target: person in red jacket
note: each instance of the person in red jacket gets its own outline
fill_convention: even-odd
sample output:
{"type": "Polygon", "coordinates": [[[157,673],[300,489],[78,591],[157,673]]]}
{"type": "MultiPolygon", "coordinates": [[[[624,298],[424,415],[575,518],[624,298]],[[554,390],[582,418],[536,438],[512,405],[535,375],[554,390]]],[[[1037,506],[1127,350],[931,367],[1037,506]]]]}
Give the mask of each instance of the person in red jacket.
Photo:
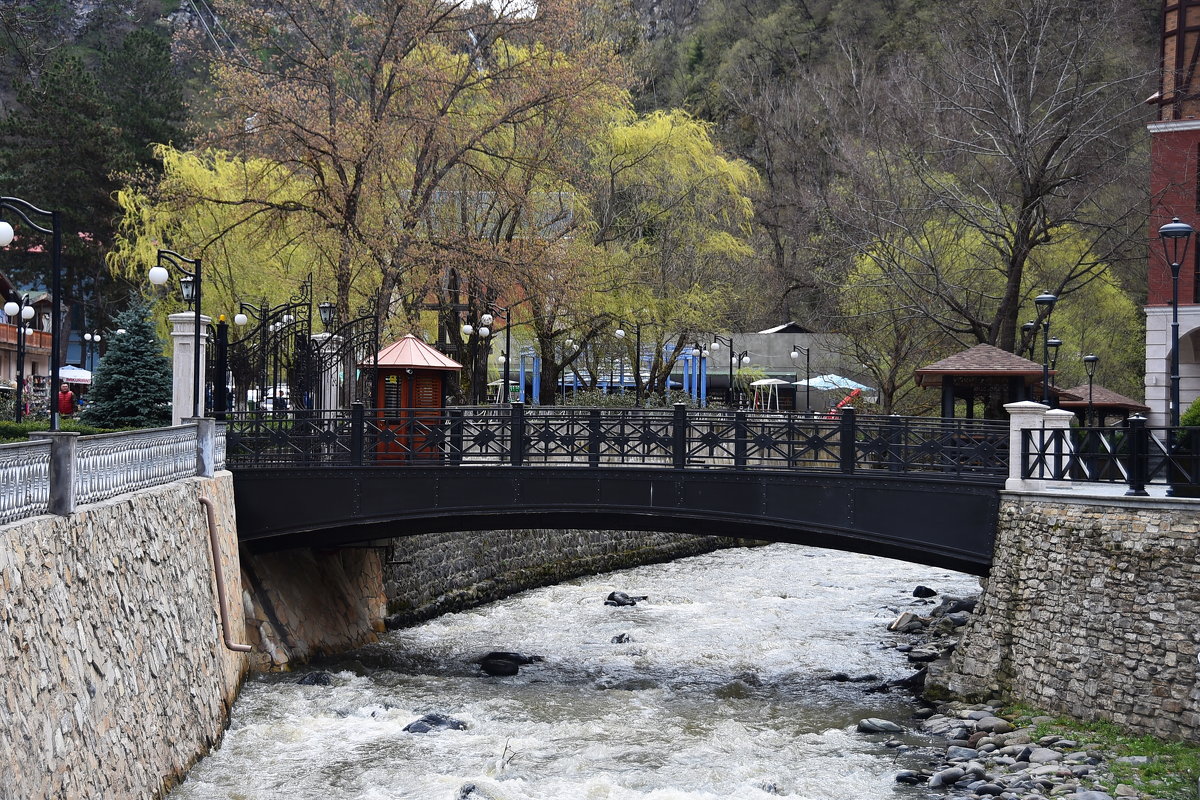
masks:
{"type": "Polygon", "coordinates": [[[69,416],[75,413],[76,409],[76,396],[71,390],[68,384],[63,383],[60,388],[57,400],[57,408],[60,416],[69,416]]]}

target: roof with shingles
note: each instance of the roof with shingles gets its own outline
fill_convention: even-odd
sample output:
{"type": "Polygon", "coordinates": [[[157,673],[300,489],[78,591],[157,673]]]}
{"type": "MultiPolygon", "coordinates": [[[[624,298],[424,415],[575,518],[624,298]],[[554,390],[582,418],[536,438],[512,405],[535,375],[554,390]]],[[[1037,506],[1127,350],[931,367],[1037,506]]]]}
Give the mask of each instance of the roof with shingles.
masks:
{"type": "Polygon", "coordinates": [[[1043,365],[988,344],[979,344],[915,371],[917,386],[928,387],[941,386],[942,376],[963,377],[995,377],[1000,378],[1020,376],[1030,383],[1040,381],[1043,365]]]}
{"type": "MultiPolygon", "coordinates": [[[[1142,412],[1149,412],[1151,407],[1099,385],[1092,385],[1092,404],[1097,407],[1119,409],[1142,412]]],[[[1064,407],[1087,407],[1088,385],[1083,383],[1082,385],[1065,390],[1065,392],[1078,396],[1081,400],[1063,400],[1060,404],[1064,407]]]]}

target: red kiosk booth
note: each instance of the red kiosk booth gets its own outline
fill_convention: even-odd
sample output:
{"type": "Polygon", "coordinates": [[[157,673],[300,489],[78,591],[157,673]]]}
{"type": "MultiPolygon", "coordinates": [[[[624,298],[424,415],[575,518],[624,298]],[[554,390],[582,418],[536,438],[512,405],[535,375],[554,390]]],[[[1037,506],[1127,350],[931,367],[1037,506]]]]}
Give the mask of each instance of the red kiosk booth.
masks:
{"type": "Polygon", "coordinates": [[[380,417],[378,421],[381,438],[376,450],[376,459],[387,461],[432,460],[442,457],[441,451],[430,439],[430,431],[441,425],[446,396],[454,391],[451,383],[462,366],[413,335],[409,334],[378,352],[374,364],[362,365],[376,369],[377,395],[380,417]]]}

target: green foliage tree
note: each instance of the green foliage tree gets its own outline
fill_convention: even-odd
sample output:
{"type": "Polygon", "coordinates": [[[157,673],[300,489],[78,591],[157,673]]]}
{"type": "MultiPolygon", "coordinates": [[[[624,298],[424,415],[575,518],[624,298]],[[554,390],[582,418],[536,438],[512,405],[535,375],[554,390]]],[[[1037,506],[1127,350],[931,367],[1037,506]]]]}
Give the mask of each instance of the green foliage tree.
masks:
{"type": "Polygon", "coordinates": [[[138,305],[119,314],[115,321],[125,333],[110,336],[108,349],[93,377],[88,404],[80,416],[83,422],[106,428],[133,428],[156,427],[169,424],[171,419],[172,371],[170,362],[163,354],[162,344],[144,306],[138,305]]]}
{"type": "Polygon", "coordinates": [[[172,64],[169,40],[155,29],[142,28],[129,33],[118,46],[103,53],[98,77],[117,136],[118,151],[112,157],[113,166],[124,171],[149,170],[158,174],[162,165],[151,145],[183,144],[182,124],[186,118],[181,83],[172,64]]]}

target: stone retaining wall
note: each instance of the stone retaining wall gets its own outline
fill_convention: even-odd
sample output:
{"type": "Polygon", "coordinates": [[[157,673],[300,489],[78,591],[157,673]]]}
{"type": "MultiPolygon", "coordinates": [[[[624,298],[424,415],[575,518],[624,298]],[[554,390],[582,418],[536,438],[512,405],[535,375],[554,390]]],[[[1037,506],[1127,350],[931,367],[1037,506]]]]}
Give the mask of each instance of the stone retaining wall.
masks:
{"type": "Polygon", "coordinates": [[[435,616],[498,600],[518,592],[583,576],[652,563],[747,544],[743,539],[668,533],[554,530],[512,530],[465,533],[428,534],[392,540],[385,576],[390,626],[410,625],[435,616]]]}
{"type": "Polygon", "coordinates": [[[382,631],[386,603],[383,591],[383,548],[342,548],[329,550],[305,549],[243,556],[242,582],[246,589],[243,599],[247,621],[246,638],[255,648],[251,667],[258,671],[281,671],[306,662],[316,656],[337,653],[374,641],[382,631]]]}
{"type": "Polygon", "coordinates": [[[231,475],[221,472],[214,479],[190,479],[85,506],[70,516],[40,516],[0,527],[0,796],[8,798],[156,798],[219,739],[246,668],[246,657],[224,648],[206,516],[197,498],[205,495],[214,502],[228,597],[232,598],[233,641],[239,641],[243,627],[231,475]]]}
{"type": "Polygon", "coordinates": [[[1130,730],[1171,738],[1200,739],[1200,557],[1200,502],[1127,497],[1111,498],[1006,493],[1002,498],[994,567],[977,609],[942,679],[950,692],[969,697],[1001,695],[1083,720],[1108,719],[1130,730]]]}

